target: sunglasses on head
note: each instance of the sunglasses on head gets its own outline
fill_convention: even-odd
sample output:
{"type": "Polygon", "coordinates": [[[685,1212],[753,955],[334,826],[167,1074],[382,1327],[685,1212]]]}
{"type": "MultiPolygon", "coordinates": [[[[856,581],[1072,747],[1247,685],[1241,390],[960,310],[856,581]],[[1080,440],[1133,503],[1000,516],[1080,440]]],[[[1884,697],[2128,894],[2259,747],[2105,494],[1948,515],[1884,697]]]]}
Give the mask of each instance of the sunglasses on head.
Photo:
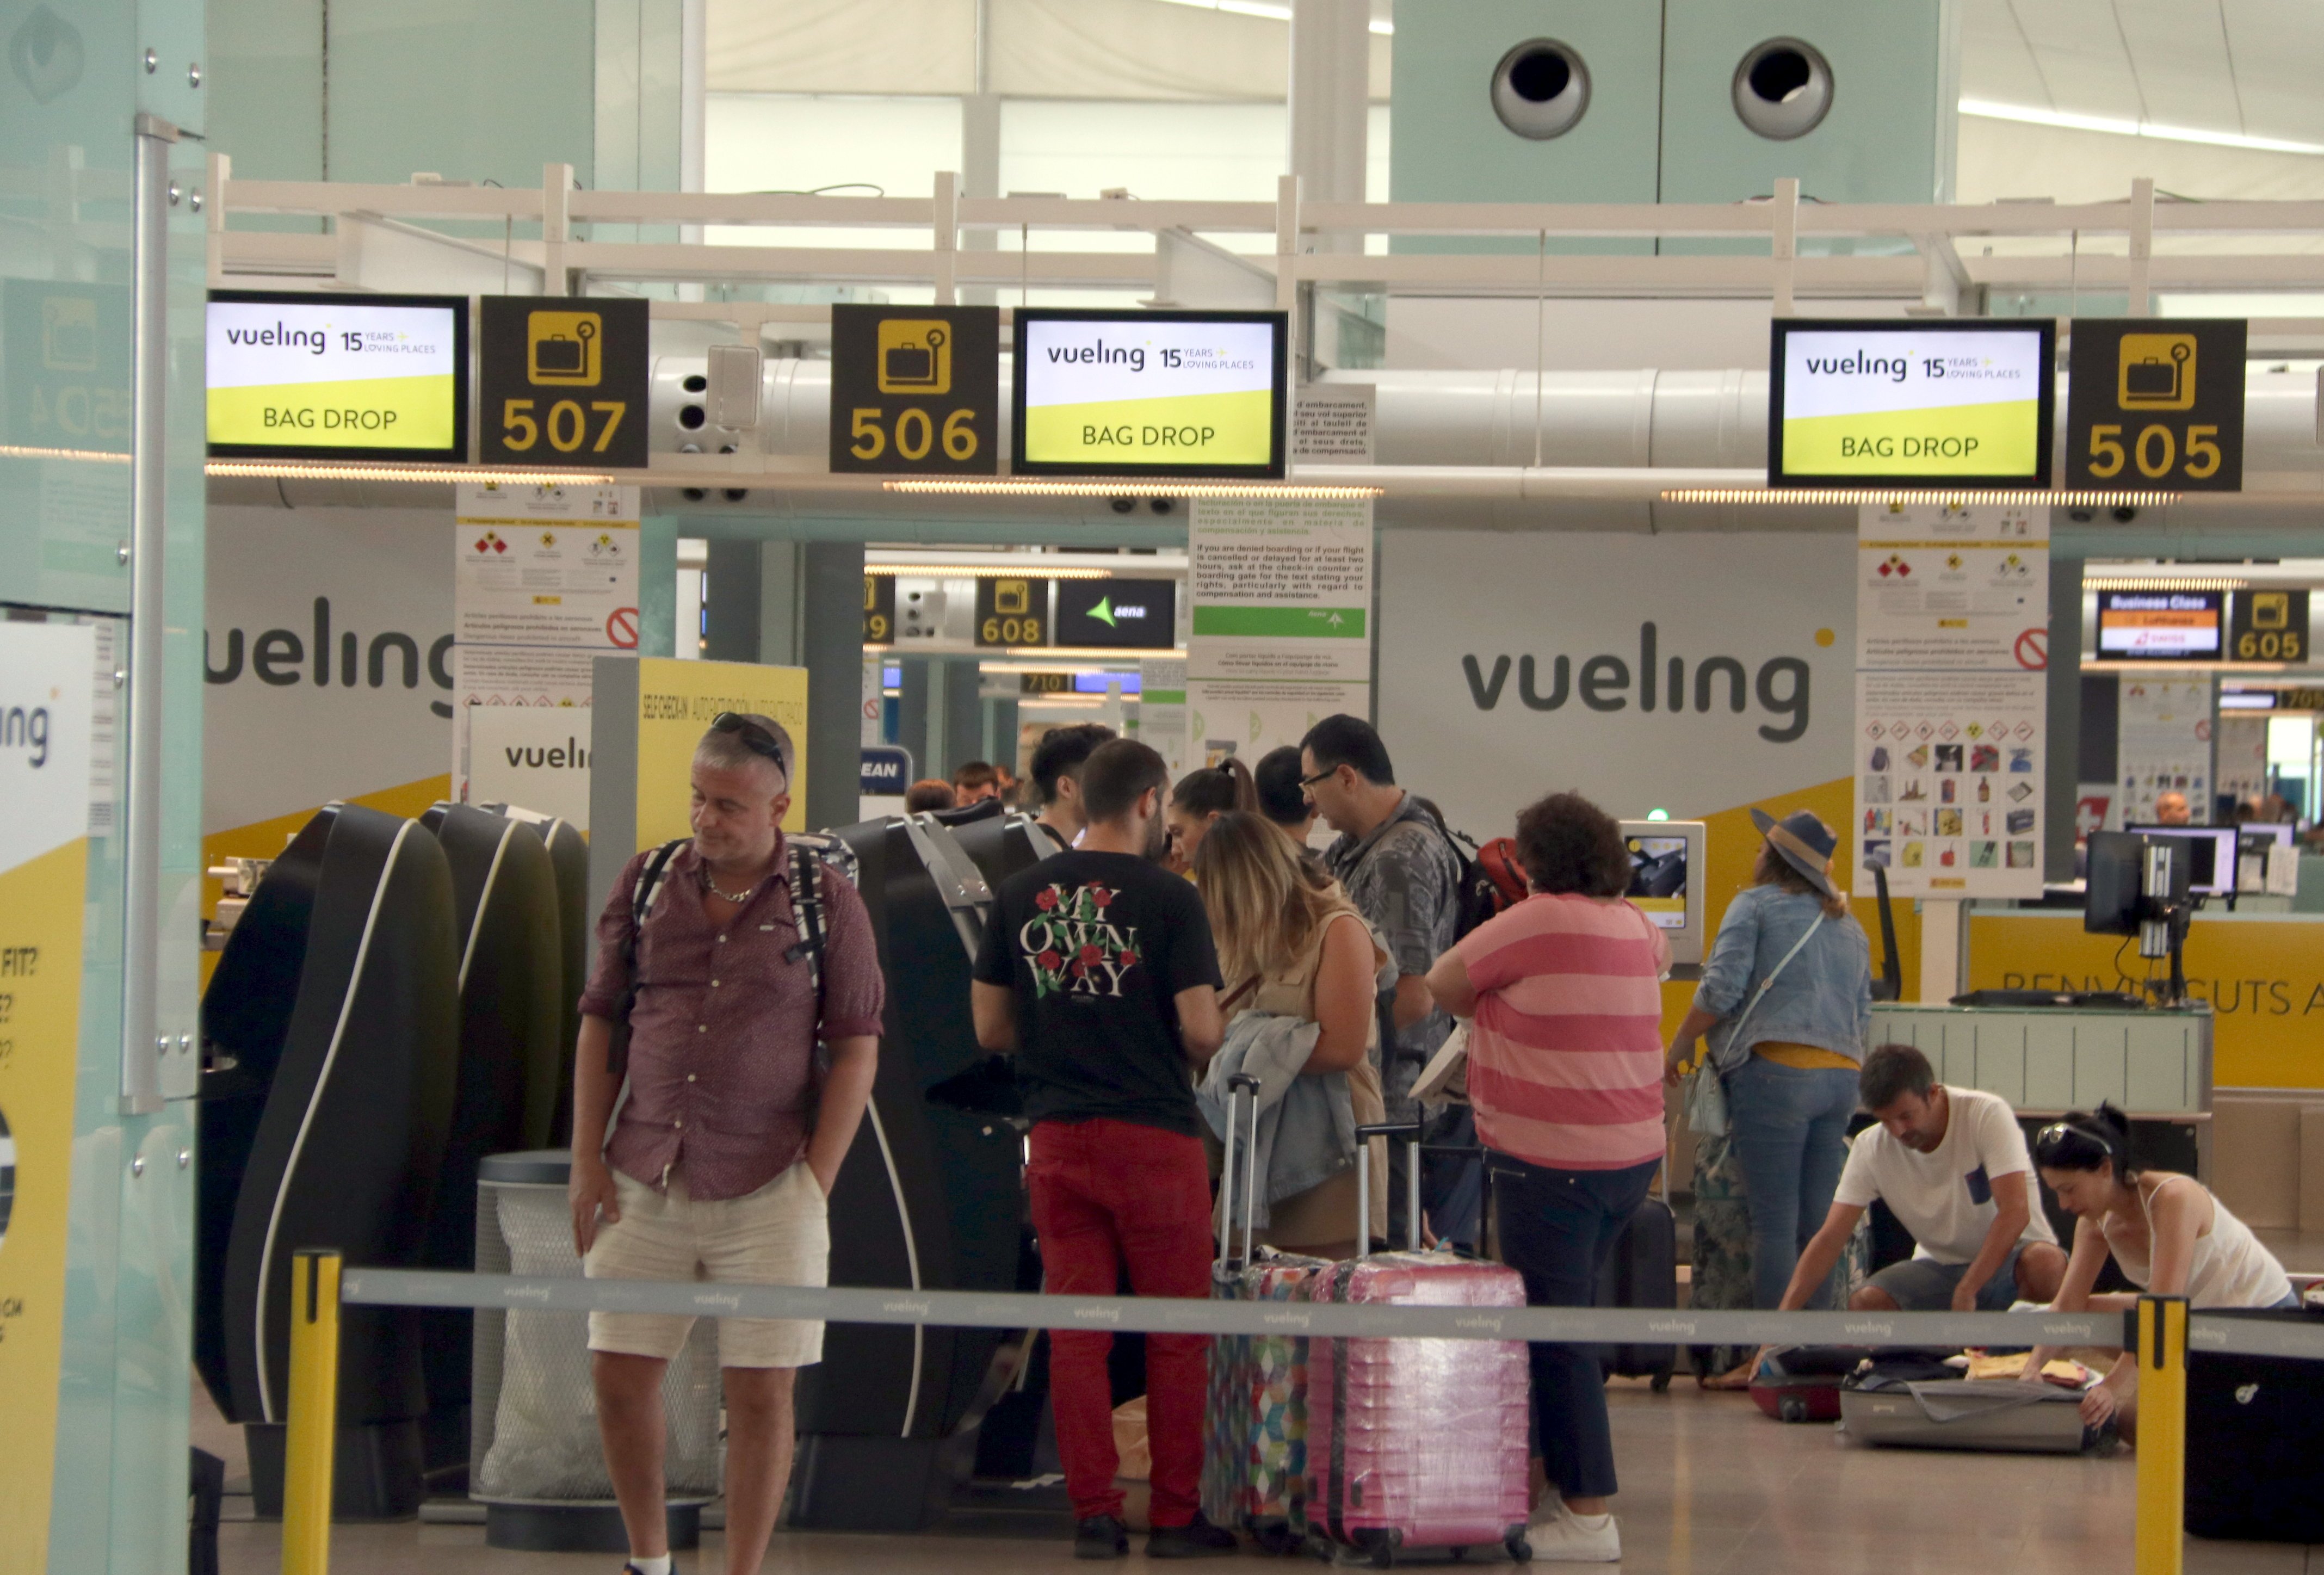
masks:
{"type": "Polygon", "coordinates": [[[711,731],[735,737],[747,748],[777,764],[788,778],[788,765],[780,744],[765,728],[740,714],[723,712],[714,718],[711,723],[711,731]]]}
{"type": "Polygon", "coordinates": [[[2111,1147],[2093,1133],[2072,1123],[2059,1121],[2043,1126],[2035,1135],[2034,1151],[2037,1163],[2052,1164],[2062,1161],[2089,1163],[2113,1157],[2111,1147]]]}

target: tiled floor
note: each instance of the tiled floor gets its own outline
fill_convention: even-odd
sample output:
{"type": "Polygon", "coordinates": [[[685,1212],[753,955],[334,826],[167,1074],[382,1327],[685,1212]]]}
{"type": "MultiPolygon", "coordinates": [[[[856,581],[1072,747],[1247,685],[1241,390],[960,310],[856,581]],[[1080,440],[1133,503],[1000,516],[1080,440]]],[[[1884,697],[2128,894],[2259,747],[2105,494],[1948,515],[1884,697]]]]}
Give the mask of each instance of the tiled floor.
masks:
{"type": "MultiPolygon", "coordinates": [[[[1744,1395],[1701,1394],[1683,1380],[1665,1395],[1620,1381],[1609,1391],[1624,1490],[1618,1502],[1630,1575],[2083,1575],[2130,1566],[2135,1460],[1877,1451],[1846,1444],[1827,1426],[1787,1426],[1765,1419],[1744,1395]]],[[[973,1534],[899,1537],[779,1533],[763,1567],[780,1575],[962,1575],[1071,1567],[1062,1520],[1040,1534],[996,1534],[989,1524],[973,1534]]],[[[334,1575],[418,1571],[437,1575],[614,1575],[619,1559],[506,1553],[484,1549],[481,1527],[410,1524],[340,1528],[334,1540],[334,1575]]],[[[2324,1575],[2324,1549],[2190,1542],[2186,1567],[2190,1575],[2324,1575]]],[[[222,1561],[225,1575],[271,1575],[278,1570],[279,1527],[245,1522],[223,1528],[222,1561]]],[[[686,1575],[723,1570],[715,1532],[698,1553],[680,1556],[686,1575]]]]}

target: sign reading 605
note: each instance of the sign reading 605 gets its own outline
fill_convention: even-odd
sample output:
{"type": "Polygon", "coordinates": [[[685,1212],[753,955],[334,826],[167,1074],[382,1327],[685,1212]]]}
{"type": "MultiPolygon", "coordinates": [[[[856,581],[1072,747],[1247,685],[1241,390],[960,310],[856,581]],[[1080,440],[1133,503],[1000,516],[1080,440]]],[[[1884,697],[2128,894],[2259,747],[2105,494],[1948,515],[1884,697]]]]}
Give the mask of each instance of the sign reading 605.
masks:
{"type": "Polygon", "coordinates": [[[485,297],[483,301],[479,357],[483,414],[481,456],[484,463],[515,463],[541,467],[636,468],[647,464],[649,304],[643,300],[601,298],[485,297]]]}
{"type": "Polygon", "coordinates": [[[832,471],[902,474],[997,474],[998,308],[834,306],[829,465],[832,471]]]}

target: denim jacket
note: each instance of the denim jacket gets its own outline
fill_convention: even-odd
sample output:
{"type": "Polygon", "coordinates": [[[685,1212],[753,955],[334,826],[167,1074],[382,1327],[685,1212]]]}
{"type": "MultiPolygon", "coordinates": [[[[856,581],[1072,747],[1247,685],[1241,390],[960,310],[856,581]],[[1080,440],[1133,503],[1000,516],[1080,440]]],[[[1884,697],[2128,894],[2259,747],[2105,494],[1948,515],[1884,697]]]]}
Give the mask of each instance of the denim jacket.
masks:
{"type": "Polygon", "coordinates": [[[1197,1093],[1197,1101],[1214,1133],[1223,1140],[1229,1125],[1229,1079],[1241,1073],[1259,1078],[1254,1148],[1260,1182],[1252,1210],[1254,1227],[1264,1228],[1270,1222],[1269,1206],[1302,1193],[1356,1164],[1355,1116],[1346,1073],[1304,1075],[1299,1071],[1312,1055],[1321,1030],[1316,1023],[1285,1015],[1244,1010],[1230,1022],[1224,1045],[1212,1059],[1197,1093]]]}
{"type": "Polygon", "coordinates": [[[1739,1064],[1753,1045],[1772,1041],[1803,1045],[1833,1051],[1860,1063],[1866,1054],[1871,1015],[1868,941],[1853,915],[1824,921],[1760,999],[1744,1028],[1748,1043],[1732,1044],[1734,1020],[1821,913],[1820,898],[1772,885],[1755,885],[1741,891],[1727,907],[1692,1004],[1724,1019],[1710,1035],[1713,1063],[1726,1071],[1739,1064]]]}

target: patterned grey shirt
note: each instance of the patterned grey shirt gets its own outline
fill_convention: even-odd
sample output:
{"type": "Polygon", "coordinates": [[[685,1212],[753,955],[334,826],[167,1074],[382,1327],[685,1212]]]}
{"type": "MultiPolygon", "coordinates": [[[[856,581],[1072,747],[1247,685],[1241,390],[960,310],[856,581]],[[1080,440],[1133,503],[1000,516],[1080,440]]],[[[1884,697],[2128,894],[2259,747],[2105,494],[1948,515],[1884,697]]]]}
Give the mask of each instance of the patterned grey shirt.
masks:
{"type": "MultiPolygon", "coordinates": [[[[1342,833],[1324,852],[1325,864],[1379,935],[1397,975],[1425,975],[1456,937],[1460,868],[1448,838],[1408,790],[1393,815],[1361,840],[1342,833]]],[[[1408,1092],[1421,1070],[1451,1033],[1452,1018],[1439,1008],[1396,1033],[1396,1054],[1384,1056],[1380,1069],[1387,1102],[1393,1116],[1408,1116],[1408,1092]]]]}

